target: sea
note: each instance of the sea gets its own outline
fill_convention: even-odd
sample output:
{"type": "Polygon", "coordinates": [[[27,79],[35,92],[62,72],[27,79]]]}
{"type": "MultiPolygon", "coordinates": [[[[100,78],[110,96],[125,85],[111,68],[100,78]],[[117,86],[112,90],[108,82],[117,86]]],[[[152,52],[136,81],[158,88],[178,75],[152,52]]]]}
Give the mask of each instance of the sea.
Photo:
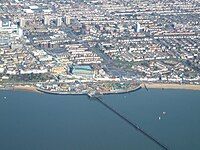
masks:
{"type": "MultiPolygon", "coordinates": [[[[103,105],[95,100],[83,95],[52,95],[39,93],[19,91],[0,91],[0,150],[163,150],[157,144],[141,133],[103,105]]],[[[123,94],[118,94],[101,96],[102,100],[121,114],[136,124],[146,132],[165,145],[171,150],[200,150],[200,91],[184,90],[173,90],[151,89],[148,90],[142,89],[131,93],[123,94]]]]}

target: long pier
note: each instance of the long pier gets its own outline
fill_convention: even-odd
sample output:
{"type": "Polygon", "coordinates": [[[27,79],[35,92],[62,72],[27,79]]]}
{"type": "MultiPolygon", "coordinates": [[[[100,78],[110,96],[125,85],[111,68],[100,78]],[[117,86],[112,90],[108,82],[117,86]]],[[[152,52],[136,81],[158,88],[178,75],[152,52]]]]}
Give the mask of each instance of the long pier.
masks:
{"type": "Polygon", "coordinates": [[[104,106],[110,110],[126,122],[140,132],[155,143],[163,149],[168,150],[170,150],[166,147],[168,146],[166,146],[160,142],[155,138],[153,136],[146,132],[135,123],[134,123],[130,121],[124,116],[122,115],[113,108],[104,102],[98,97],[93,97],[97,100],[104,106]]]}
{"type": "Polygon", "coordinates": [[[148,89],[145,83],[144,85],[144,89],[145,88],[147,92],[148,90],[148,89]]]}

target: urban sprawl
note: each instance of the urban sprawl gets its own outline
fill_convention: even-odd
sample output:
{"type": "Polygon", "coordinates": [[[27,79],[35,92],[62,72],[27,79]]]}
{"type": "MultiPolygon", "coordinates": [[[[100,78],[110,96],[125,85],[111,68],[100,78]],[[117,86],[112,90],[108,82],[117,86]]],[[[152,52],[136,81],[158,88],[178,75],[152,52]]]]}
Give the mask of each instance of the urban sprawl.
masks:
{"type": "Polygon", "coordinates": [[[142,83],[169,83],[200,85],[200,4],[199,0],[130,0],[123,1],[119,0],[71,0],[67,1],[63,0],[0,0],[0,85],[2,89],[11,88],[16,85],[25,86],[35,86],[40,90],[46,92],[73,93],[94,93],[92,92],[106,93],[130,91],[142,83]]]}

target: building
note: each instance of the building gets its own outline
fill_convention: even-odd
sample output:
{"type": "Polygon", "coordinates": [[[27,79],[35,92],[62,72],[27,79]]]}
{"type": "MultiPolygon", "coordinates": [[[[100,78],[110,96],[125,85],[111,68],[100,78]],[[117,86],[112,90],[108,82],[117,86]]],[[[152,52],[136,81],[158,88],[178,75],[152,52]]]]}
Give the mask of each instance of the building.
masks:
{"type": "Polygon", "coordinates": [[[50,25],[51,18],[49,17],[51,16],[46,15],[48,16],[44,16],[44,24],[46,25],[50,25]]]}
{"type": "Polygon", "coordinates": [[[6,18],[0,17],[0,28],[7,28],[8,26],[8,29],[11,25],[11,24],[10,20],[6,18]]]}
{"type": "Polygon", "coordinates": [[[136,27],[136,32],[140,32],[141,28],[141,26],[139,22],[137,22],[136,27]]]}
{"type": "Polygon", "coordinates": [[[76,65],[74,66],[70,69],[70,71],[71,73],[76,76],[86,78],[94,78],[95,74],[94,70],[92,69],[90,65],[76,65]]]}
{"type": "Polygon", "coordinates": [[[65,21],[64,21],[66,25],[72,24],[71,23],[71,17],[69,16],[65,16],[65,21]]]}
{"type": "Polygon", "coordinates": [[[23,27],[21,28],[25,27],[26,23],[26,22],[25,18],[20,18],[20,27],[23,27]]]}
{"type": "Polygon", "coordinates": [[[9,19],[5,18],[0,18],[0,34],[1,40],[3,39],[7,39],[8,37],[12,37],[10,38],[14,37],[21,38],[23,35],[23,30],[16,25],[15,24],[11,24],[11,21],[9,19]]]}
{"type": "Polygon", "coordinates": [[[57,26],[61,26],[62,24],[62,17],[58,17],[57,20],[57,26]]]}
{"type": "Polygon", "coordinates": [[[51,70],[51,72],[55,74],[56,75],[58,75],[66,73],[66,69],[62,66],[57,66],[59,67],[53,67],[51,70]]]}
{"type": "Polygon", "coordinates": [[[2,20],[0,18],[0,29],[2,26],[2,20]]]}

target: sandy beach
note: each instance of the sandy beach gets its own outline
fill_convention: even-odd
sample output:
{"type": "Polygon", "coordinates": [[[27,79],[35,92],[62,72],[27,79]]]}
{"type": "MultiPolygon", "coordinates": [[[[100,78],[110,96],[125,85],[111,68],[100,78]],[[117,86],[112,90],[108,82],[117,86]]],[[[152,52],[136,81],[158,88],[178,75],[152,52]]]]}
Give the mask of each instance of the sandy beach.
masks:
{"type": "Polygon", "coordinates": [[[23,91],[36,92],[40,92],[38,91],[37,91],[36,87],[33,85],[14,85],[13,90],[19,90],[23,91]]]}
{"type": "Polygon", "coordinates": [[[179,89],[194,90],[200,90],[200,85],[183,84],[169,83],[169,84],[167,83],[144,83],[141,85],[143,89],[145,87],[144,84],[145,84],[147,88],[163,89],[179,89]]]}

